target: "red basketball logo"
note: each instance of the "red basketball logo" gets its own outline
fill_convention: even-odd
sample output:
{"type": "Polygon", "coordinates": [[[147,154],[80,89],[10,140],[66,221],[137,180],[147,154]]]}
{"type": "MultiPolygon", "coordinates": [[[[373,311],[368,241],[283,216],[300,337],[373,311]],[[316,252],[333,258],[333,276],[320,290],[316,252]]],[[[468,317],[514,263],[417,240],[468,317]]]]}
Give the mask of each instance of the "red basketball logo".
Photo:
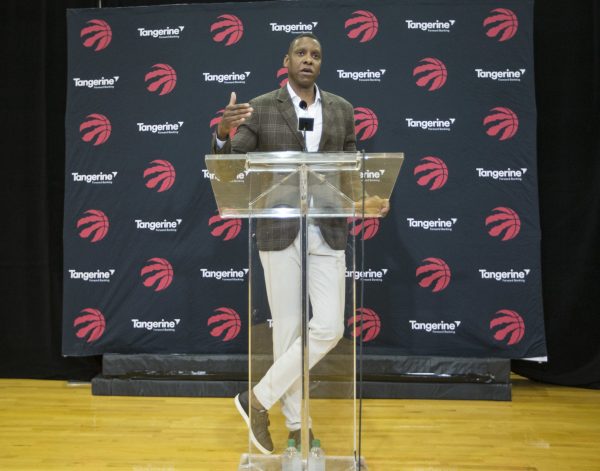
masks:
{"type": "Polygon", "coordinates": [[[104,333],[106,324],[104,315],[98,309],[86,308],[81,311],[79,316],[74,320],[73,327],[79,327],[76,333],[76,336],[81,339],[86,339],[86,343],[91,343],[99,339],[104,333]]]}
{"type": "Polygon", "coordinates": [[[422,261],[425,263],[418,267],[416,271],[419,286],[426,288],[432,287],[432,292],[438,292],[444,290],[449,284],[451,277],[451,272],[449,267],[444,260],[437,258],[427,258],[422,261]]]}
{"type": "Polygon", "coordinates": [[[230,46],[238,42],[242,38],[244,31],[243,24],[239,18],[230,14],[225,14],[218,17],[218,20],[211,25],[210,32],[216,32],[213,36],[213,40],[216,42],[222,42],[226,40],[225,46],[230,46]]]}
{"type": "Polygon", "coordinates": [[[499,8],[490,11],[491,15],[486,18],[483,22],[484,29],[487,27],[486,34],[488,37],[497,38],[499,42],[505,41],[515,36],[518,28],[518,19],[514,12],[508,9],[503,8],[499,8]]]}
{"type": "Polygon", "coordinates": [[[241,329],[241,322],[239,314],[234,309],[224,307],[220,307],[213,312],[218,313],[212,316],[208,320],[208,325],[220,323],[210,331],[211,336],[216,337],[221,337],[225,333],[224,337],[221,339],[225,342],[232,340],[237,337],[241,329]]]}
{"type": "Polygon", "coordinates": [[[107,234],[109,227],[109,221],[107,216],[102,211],[92,209],[84,212],[84,216],[77,221],[77,227],[79,230],[79,237],[86,239],[91,238],[90,242],[94,243],[103,239],[107,234]]]}
{"type": "MultiPolygon", "coordinates": [[[[221,108],[217,113],[215,117],[210,121],[210,123],[209,127],[214,130],[215,132],[217,128],[222,119],[222,116],[225,110],[221,108]]],[[[237,128],[232,128],[230,131],[229,136],[231,140],[235,135],[237,131],[237,128]]]]}
{"type": "Polygon", "coordinates": [[[497,212],[491,215],[486,218],[485,223],[489,228],[488,233],[493,237],[497,237],[502,236],[502,241],[507,241],[516,237],[520,231],[521,223],[519,216],[514,210],[506,207],[497,207],[492,210],[497,212]]]}
{"type": "Polygon", "coordinates": [[[159,91],[159,95],[165,95],[171,92],[175,88],[177,81],[177,76],[175,70],[169,65],[160,63],[152,65],[152,70],[145,75],[145,82],[148,82],[147,90],[153,93],[159,91]]]}
{"type": "Polygon", "coordinates": [[[211,217],[208,222],[209,226],[211,226],[211,234],[215,237],[223,237],[223,240],[226,241],[231,240],[238,236],[241,230],[242,223],[240,219],[223,219],[218,214],[211,217]]]}
{"type": "Polygon", "coordinates": [[[494,112],[483,119],[484,126],[490,125],[485,132],[490,136],[496,136],[500,134],[499,140],[502,141],[512,138],[518,130],[519,122],[517,115],[510,109],[505,107],[497,107],[490,110],[490,111],[494,112]]]}
{"type": "Polygon", "coordinates": [[[288,82],[288,69],[285,67],[283,67],[277,70],[277,79],[280,80],[279,84],[280,88],[282,88],[286,86],[288,82]]]}
{"type": "Polygon", "coordinates": [[[82,140],[85,142],[93,142],[94,147],[106,142],[111,135],[112,127],[108,118],[101,114],[94,113],[86,116],[86,121],[80,124],[79,130],[82,134],[82,140]]]}
{"type": "Polygon", "coordinates": [[[442,188],[446,183],[448,179],[448,169],[444,161],[437,157],[431,156],[427,156],[421,159],[421,164],[416,166],[414,170],[414,176],[421,175],[417,180],[417,184],[421,186],[428,187],[430,191],[436,190],[442,188]]]}
{"type": "Polygon", "coordinates": [[[357,137],[361,141],[369,139],[375,135],[378,129],[378,118],[372,110],[362,107],[354,108],[355,132],[357,137]]]}
{"type": "Polygon", "coordinates": [[[145,186],[150,189],[156,189],[157,192],[163,192],[169,190],[173,185],[175,181],[176,173],[172,164],[166,160],[154,160],[150,162],[151,165],[144,171],[143,176],[146,179],[145,186]]]}
{"type": "Polygon", "coordinates": [[[420,87],[425,87],[429,86],[428,91],[432,91],[440,89],[445,83],[447,79],[447,69],[444,63],[438,59],[430,57],[428,57],[419,61],[422,65],[416,66],[413,71],[413,77],[418,77],[416,84],[420,87]]]}
{"type": "Polygon", "coordinates": [[[379,218],[367,218],[363,219],[359,218],[348,218],[347,222],[351,225],[349,232],[352,236],[360,236],[362,240],[367,240],[373,238],[377,233],[379,229],[380,223],[379,218]]]}
{"type": "Polygon", "coordinates": [[[359,308],[356,310],[357,314],[347,320],[347,326],[352,326],[351,337],[357,337],[362,335],[362,339],[365,343],[376,338],[380,332],[381,328],[381,323],[380,318],[376,312],[368,308],[359,308]]]}
{"type": "Polygon", "coordinates": [[[524,336],[525,332],[525,325],[522,317],[515,311],[502,309],[496,312],[496,317],[490,321],[490,331],[500,327],[502,328],[495,330],[494,339],[505,342],[508,337],[507,345],[510,346],[514,345],[520,342],[524,336]]]}
{"type": "Polygon", "coordinates": [[[88,20],[86,24],[90,25],[83,28],[80,32],[80,37],[84,39],[83,46],[89,48],[93,47],[96,52],[104,49],[109,45],[112,39],[112,31],[107,22],[97,19],[88,20]]]}
{"type": "Polygon", "coordinates": [[[378,31],[378,20],[374,14],[368,11],[363,10],[359,10],[352,13],[354,16],[345,21],[345,28],[347,31],[347,36],[351,39],[359,39],[361,43],[371,41],[376,35],[378,31]]]}
{"type": "Polygon", "coordinates": [[[147,260],[147,264],[142,268],[140,274],[143,280],[143,285],[149,288],[153,288],[156,292],[164,290],[169,287],[172,282],[174,274],[172,266],[166,259],[160,258],[152,258],[147,260]]]}

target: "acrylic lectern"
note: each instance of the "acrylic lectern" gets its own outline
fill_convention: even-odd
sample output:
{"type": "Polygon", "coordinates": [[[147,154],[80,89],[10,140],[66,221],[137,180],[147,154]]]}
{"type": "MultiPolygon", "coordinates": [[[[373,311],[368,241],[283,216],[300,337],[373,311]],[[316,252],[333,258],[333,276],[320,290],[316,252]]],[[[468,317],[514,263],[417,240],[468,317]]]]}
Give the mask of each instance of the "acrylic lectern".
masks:
{"type": "Polygon", "coordinates": [[[361,322],[356,315],[360,281],[354,275],[358,269],[354,236],[349,235],[348,224],[360,220],[382,217],[387,210],[390,197],[404,158],[402,153],[335,152],[331,153],[281,152],[261,153],[207,155],[205,160],[221,218],[244,218],[248,219],[248,370],[248,387],[271,391],[282,405],[283,417],[276,406],[270,409],[271,433],[275,448],[273,455],[263,455],[248,438],[248,452],[242,455],[239,470],[281,471],[281,454],[286,447],[289,430],[299,429],[300,452],[304,470],[310,470],[308,460],[311,433],[319,440],[326,455],[326,470],[367,470],[367,464],[361,456],[361,406],[356,384],[360,379],[361,336],[356,333],[361,322]],[[297,257],[292,256],[293,273],[278,272],[266,258],[288,246],[293,246],[297,257]],[[313,242],[319,235],[337,250],[337,269],[323,268],[321,255],[313,242]],[[339,301],[340,312],[333,317],[328,328],[323,328],[319,319],[329,306],[321,301],[331,296],[339,301]],[[273,371],[284,372],[285,382],[273,371]]]}

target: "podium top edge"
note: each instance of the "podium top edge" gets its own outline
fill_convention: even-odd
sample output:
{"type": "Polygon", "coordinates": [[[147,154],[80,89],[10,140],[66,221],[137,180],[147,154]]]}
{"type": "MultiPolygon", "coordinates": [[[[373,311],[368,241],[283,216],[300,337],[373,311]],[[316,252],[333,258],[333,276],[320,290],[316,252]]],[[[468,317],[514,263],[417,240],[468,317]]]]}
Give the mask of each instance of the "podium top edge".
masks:
{"type": "MultiPolygon", "coordinates": [[[[206,154],[204,159],[209,161],[216,160],[262,160],[266,158],[271,159],[275,158],[299,160],[314,161],[326,157],[329,159],[336,158],[343,160],[351,159],[362,159],[362,153],[357,151],[347,152],[311,152],[289,151],[283,151],[279,152],[252,152],[245,154],[206,154]]],[[[404,159],[404,152],[365,152],[365,159],[404,159]]]]}

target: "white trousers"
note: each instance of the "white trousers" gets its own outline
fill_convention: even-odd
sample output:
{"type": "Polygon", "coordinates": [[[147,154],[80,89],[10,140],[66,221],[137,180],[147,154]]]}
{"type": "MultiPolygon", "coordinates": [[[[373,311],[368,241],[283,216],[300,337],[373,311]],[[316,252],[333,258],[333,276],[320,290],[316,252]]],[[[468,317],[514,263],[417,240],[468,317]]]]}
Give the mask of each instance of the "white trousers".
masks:
{"type": "MultiPolygon", "coordinates": [[[[301,312],[301,262],[300,237],[298,236],[292,245],[281,251],[260,251],[260,257],[264,272],[267,295],[273,321],[272,327],[274,363],[253,390],[255,395],[265,409],[269,409],[280,399],[283,413],[286,418],[286,425],[289,430],[298,430],[301,425],[302,370],[301,312]]],[[[317,225],[308,224],[308,288],[313,317],[309,323],[309,367],[311,368],[327,354],[342,338],[344,329],[345,279],[345,252],[341,250],[333,250],[324,240],[317,225]]]]}

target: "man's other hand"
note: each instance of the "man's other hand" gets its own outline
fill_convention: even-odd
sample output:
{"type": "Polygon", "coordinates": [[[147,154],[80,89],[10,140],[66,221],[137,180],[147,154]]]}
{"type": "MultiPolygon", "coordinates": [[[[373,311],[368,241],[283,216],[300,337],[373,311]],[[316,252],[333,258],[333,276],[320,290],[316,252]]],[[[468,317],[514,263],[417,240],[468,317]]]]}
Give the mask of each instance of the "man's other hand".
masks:
{"type": "Polygon", "coordinates": [[[228,105],[226,106],[221,120],[217,129],[217,137],[222,141],[226,140],[231,130],[232,129],[236,128],[249,118],[253,112],[253,108],[247,103],[236,104],[236,93],[232,91],[228,105]]]}

